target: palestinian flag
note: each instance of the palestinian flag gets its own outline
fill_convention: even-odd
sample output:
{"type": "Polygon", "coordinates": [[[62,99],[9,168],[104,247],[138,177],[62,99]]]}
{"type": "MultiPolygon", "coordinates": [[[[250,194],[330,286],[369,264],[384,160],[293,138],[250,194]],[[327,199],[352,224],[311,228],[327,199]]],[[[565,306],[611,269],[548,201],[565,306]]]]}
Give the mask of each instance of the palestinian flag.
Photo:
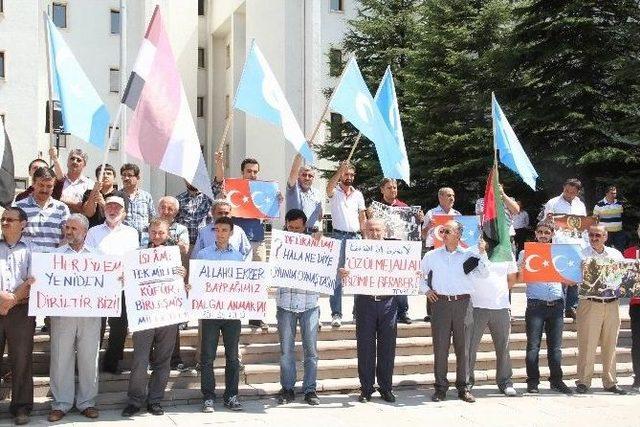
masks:
{"type": "Polygon", "coordinates": [[[13,156],[10,142],[7,134],[6,133],[2,119],[0,117],[0,204],[4,207],[9,206],[13,201],[15,194],[14,165],[13,156]]]}
{"type": "Polygon", "coordinates": [[[484,198],[484,207],[482,217],[482,227],[483,237],[488,244],[487,249],[487,254],[492,262],[513,261],[513,255],[511,247],[508,224],[504,204],[500,195],[501,191],[499,185],[497,165],[495,163],[488,176],[484,198]]]}

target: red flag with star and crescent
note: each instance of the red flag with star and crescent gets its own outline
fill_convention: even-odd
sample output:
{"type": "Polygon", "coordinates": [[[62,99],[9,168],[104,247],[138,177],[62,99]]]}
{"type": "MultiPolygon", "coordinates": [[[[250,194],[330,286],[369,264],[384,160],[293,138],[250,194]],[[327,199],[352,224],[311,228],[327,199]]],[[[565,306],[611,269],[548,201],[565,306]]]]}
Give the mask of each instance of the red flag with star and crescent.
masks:
{"type": "Polygon", "coordinates": [[[253,218],[258,219],[275,218],[279,217],[280,205],[278,183],[270,181],[249,180],[237,178],[227,178],[224,182],[227,203],[230,203],[232,208],[231,215],[240,218],[253,218]]]}
{"type": "Polygon", "coordinates": [[[526,242],[525,245],[523,266],[523,281],[527,283],[536,282],[580,282],[582,279],[582,266],[581,249],[579,245],[569,244],[554,244],[534,242],[526,242]]]}

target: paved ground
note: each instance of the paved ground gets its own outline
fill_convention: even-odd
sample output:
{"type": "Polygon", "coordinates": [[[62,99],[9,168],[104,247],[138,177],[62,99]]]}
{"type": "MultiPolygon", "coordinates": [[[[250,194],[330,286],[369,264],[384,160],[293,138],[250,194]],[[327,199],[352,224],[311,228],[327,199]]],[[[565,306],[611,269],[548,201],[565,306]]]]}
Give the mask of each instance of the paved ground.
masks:
{"type": "MultiPolygon", "coordinates": [[[[201,414],[199,405],[181,406],[168,408],[164,416],[141,415],[131,419],[123,419],[120,415],[120,409],[102,411],[99,419],[90,425],[110,426],[115,425],[130,425],[155,427],[170,426],[222,425],[229,426],[267,426],[342,427],[375,426],[396,427],[473,425],[478,426],[556,426],[569,425],[636,426],[640,424],[637,411],[640,395],[617,396],[602,392],[597,381],[592,394],[569,397],[549,391],[545,384],[541,384],[541,394],[510,398],[498,394],[495,387],[485,386],[474,389],[478,401],[472,405],[457,400],[453,391],[449,392],[447,401],[435,404],[429,401],[432,389],[414,389],[397,391],[398,402],[394,404],[387,404],[375,396],[372,402],[365,404],[359,403],[355,394],[349,395],[339,394],[321,395],[321,406],[310,407],[300,402],[278,407],[274,399],[245,400],[245,412],[234,413],[218,408],[214,414],[201,414]]],[[[73,412],[55,425],[89,425],[81,415],[73,412]]],[[[30,425],[48,425],[45,416],[33,417],[30,425]]],[[[630,384],[632,378],[622,378],[623,387],[630,384]]],[[[9,425],[9,420],[0,420],[0,425],[9,425]]],[[[525,385],[517,385],[521,390],[525,385]]]]}

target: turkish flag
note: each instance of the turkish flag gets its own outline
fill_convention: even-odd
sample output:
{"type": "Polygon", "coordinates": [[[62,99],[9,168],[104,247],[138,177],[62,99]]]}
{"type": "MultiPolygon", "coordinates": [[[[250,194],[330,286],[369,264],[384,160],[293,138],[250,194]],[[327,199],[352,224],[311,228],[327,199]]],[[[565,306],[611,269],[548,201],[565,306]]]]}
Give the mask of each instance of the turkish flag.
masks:
{"type": "Polygon", "coordinates": [[[459,222],[463,225],[464,229],[459,246],[463,248],[466,248],[477,245],[480,236],[479,219],[477,215],[434,215],[432,218],[434,225],[434,249],[443,246],[443,235],[441,234],[442,226],[451,220],[455,220],[459,222]]]}
{"type": "Polygon", "coordinates": [[[569,281],[578,282],[582,281],[582,264],[581,249],[579,245],[565,244],[555,244],[532,242],[525,242],[523,270],[523,279],[525,283],[536,282],[565,282],[569,281]]]}
{"type": "Polygon", "coordinates": [[[248,180],[237,178],[226,178],[224,184],[227,202],[230,203],[232,208],[231,215],[240,218],[252,218],[256,219],[275,218],[279,217],[280,207],[278,183],[267,181],[248,180]]]}

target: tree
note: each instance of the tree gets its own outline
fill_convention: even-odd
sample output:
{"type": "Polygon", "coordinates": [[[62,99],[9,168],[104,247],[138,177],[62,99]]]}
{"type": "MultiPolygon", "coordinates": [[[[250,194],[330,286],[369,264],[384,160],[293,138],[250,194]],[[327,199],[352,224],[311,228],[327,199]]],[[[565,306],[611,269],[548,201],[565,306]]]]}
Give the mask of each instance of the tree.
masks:
{"type": "MultiPolygon", "coordinates": [[[[617,184],[621,194],[635,195],[640,178],[638,167],[640,163],[638,148],[640,124],[639,116],[640,32],[640,9],[636,0],[564,0],[560,1],[528,0],[519,3],[515,10],[516,23],[513,36],[511,61],[514,69],[513,80],[517,82],[510,104],[515,114],[517,131],[529,152],[534,154],[533,161],[542,178],[543,190],[535,195],[538,202],[559,193],[563,181],[572,176],[580,178],[585,185],[587,202],[592,206],[603,194],[606,184],[617,184]]],[[[628,201],[626,215],[638,215],[638,204],[635,198],[628,201]]]]}

